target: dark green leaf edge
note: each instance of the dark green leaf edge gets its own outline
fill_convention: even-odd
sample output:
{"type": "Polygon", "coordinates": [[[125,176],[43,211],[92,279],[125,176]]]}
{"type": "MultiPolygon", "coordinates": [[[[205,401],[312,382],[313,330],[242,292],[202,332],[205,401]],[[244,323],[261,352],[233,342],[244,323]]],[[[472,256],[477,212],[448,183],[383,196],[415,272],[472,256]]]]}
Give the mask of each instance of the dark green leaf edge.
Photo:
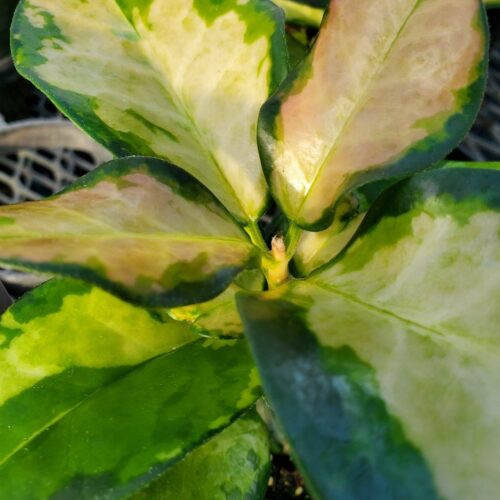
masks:
{"type": "MultiPolygon", "coordinates": [[[[255,247],[247,261],[240,266],[229,266],[214,273],[204,275],[202,280],[177,284],[171,291],[144,293],[109,280],[96,271],[89,269],[83,265],[66,263],[34,263],[20,259],[0,259],[2,264],[24,270],[63,276],[67,276],[94,284],[126,301],[146,307],[177,307],[210,300],[218,295],[227,288],[238,274],[246,268],[257,268],[260,263],[260,251],[255,247]]],[[[177,167],[163,160],[147,157],[125,157],[108,162],[82,177],[58,194],[47,199],[54,199],[63,194],[81,189],[88,189],[107,179],[117,179],[129,173],[140,172],[147,174],[167,185],[179,196],[203,206],[213,202],[237,225],[236,220],[205,187],[189,174],[177,167]]],[[[246,233],[242,230],[242,238],[251,243],[246,233]]]]}
{"type": "MultiPolygon", "coordinates": [[[[47,96],[57,109],[71,120],[78,128],[101,144],[116,157],[138,156],[155,158],[157,156],[144,140],[132,133],[113,130],[102,121],[94,111],[97,106],[96,100],[79,93],[61,89],[38,78],[33,68],[46,62],[45,58],[39,55],[42,48],[41,39],[48,38],[54,41],[67,41],[55,24],[52,16],[48,13],[42,14],[47,25],[43,28],[36,28],[29,23],[23,12],[23,4],[25,0],[21,0],[17,6],[12,21],[10,33],[10,42],[14,65],[19,74],[30,81],[37,89],[47,96]],[[24,33],[22,42],[14,36],[19,33],[24,33]],[[31,57],[27,54],[37,54],[31,57]]],[[[269,85],[270,93],[274,92],[286,77],[289,69],[289,58],[285,32],[285,17],[283,11],[269,0],[259,0],[259,10],[269,14],[270,18],[277,28],[271,39],[271,49],[272,67],[269,85]]],[[[220,5],[213,6],[216,17],[222,14],[220,5]]],[[[270,196],[262,208],[260,215],[264,214],[270,203],[270,196]]],[[[250,30],[246,35],[251,38],[259,34],[250,30]]],[[[237,221],[242,225],[249,221],[237,221]]]]}
{"type": "MultiPolygon", "coordinates": [[[[254,405],[239,416],[229,425],[217,434],[195,448],[187,454],[167,472],[131,498],[131,500],[166,500],[169,498],[166,494],[165,489],[165,482],[171,481],[170,474],[175,473],[182,469],[187,461],[203,447],[210,447],[215,440],[232,431],[232,426],[246,419],[251,420],[260,421],[262,426],[265,428],[256,410],[254,405]]],[[[248,499],[264,499],[271,470],[270,449],[269,450],[269,459],[261,468],[254,471],[258,473],[253,484],[253,491],[247,491],[243,498],[248,499]]],[[[241,491],[225,490],[220,492],[228,495],[228,498],[238,498],[241,491]]],[[[197,481],[201,479],[198,475],[190,478],[191,481],[197,481]]],[[[197,489],[204,490],[205,486],[200,484],[197,489]]],[[[231,485],[227,484],[228,488],[231,485]]]]}
{"type": "Polygon", "coordinates": [[[272,300],[247,293],[239,293],[238,304],[266,394],[277,414],[278,421],[291,443],[294,459],[303,474],[309,490],[315,498],[339,498],[347,500],[384,500],[404,498],[410,500],[430,500],[439,498],[428,464],[418,449],[409,441],[399,420],[390,414],[379,392],[372,367],[360,360],[348,345],[337,349],[320,346],[305,319],[306,310],[285,300],[272,300]]]}
{"type": "MultiPolygon", "coordinates": [[[[369,210],[364,220],[346,247],[335,257],[327,263],[314,270],[309,276],[316,276],[341,261],[354,243],[375,228],[383,217],[397,217],[416,207],[423,205],[427,199],[436,197],[451,201],[456,204],[464,204],[461,210],[449,214],[463,224],[473,212],[464,205],[469,204],[473,209],[478,207],[500,211],[500,163],[469,163],[452,162],[441,164],[439,168],[418,173],[391,186],[382,193],[369,210]],[[477,165],[472,168],[468,165],[477,165]]],[[[384,243],[390,245],[398,235],[394,234],[384,243]]]]}
{"type": "MultiPolygon", "coordinates": [[[[256,400],[262,395],[253,388],[251,395],[253,401],[237,410],[228,418],[217,421],[217,426],[213,425],[197,440],[177,451],[176,455],[163,462],[149,468],[148,472],[140,475],[118,486],[111,484],[112,478],[110,473],[85,476],[74,476],[70,482],[62,486],[51,498],[102,498],[117,499],[128,498],[132,494],[139,492],[158,479],[168,470],[175,465],[190,452],[202,445],[217,435],[249,411],[254,409],[256,400]]],[[[83,400],[71,408],[70,411],[77,410],[114,384],[123,382],[137,370],[147,369],[152,365],[160,363],[167,358],[178,355],[179,351],[186,348],[192,349],[205,344],[207,340],[194,337],[194,341],[186,343],[180,348],[158,356],[136,366],[111,369],[98,370],[97,377],[106,382],[104,386],[88,391],[83,400]]],[[[34,446],[36,448],[67,414],[67,411],[61,414],[40,432],[36,432],[31,439],[24,442],[22,447],[9,456],[9,461],[0,466],[0,475],[6,472],[1,470],[13,460],[28,456],[34,446]]],[[[63,372],[37,384],[30,392],[36,389],[47,388],[58,391],[61,385],[67,383],[63,372]]],[[[247,343],[243,340],[234,341],[215,341],[228,347],[238,345],[242,347],[247,343]]],[[[96,370],[84,369],[78,369],[76,375],[82,377],[96,370]]],[[[10,498],[22,500],[23,496],[15,495],[12,490],[10,498]]],[[[88,386],[79,389],[88,390],[88,386]]],[[[3,489],[0,485],[0,497],[3,489]]]]}
{"type": "MultiPolygon", "coordinates": [[[[462,104],[462,111],[448,119],[441,131],[422,140],[406,151],[396,160],[380,169],[358,173],[344,186],[343,195],[354,189],[376,181],[386,181],[390,183],[431,167],[449,154],[464,138],[477,117],[486,87],[488,66],[489,31],[486,11],[483,4],[479,11],[477,27],[484,36],[484,57],[470,73],[477,77],[469,86],[460,90],[456,95],[462,104]]],[[[272,189],[273,156],[267,145],[269,138],[278,139],[277,122],[283,100],[297,81],[306,82],[313,69],[310,59],[306,57],[303,61],[293,68],[280,87],[261,108],[258,124],[258,147],[262,165],[268,183],[272,189]]],[[[300,220],[292,221],[303,229],[314,232],[325,230],[332,224],[341,196],[333,205],[327,208],[316,222],[311,224],[300,220]]],[[[321,25],[326,23],[329,12],[328,6],[321,25]]],[[[276,204],[283,208],[277,199],[276,204]]]]}

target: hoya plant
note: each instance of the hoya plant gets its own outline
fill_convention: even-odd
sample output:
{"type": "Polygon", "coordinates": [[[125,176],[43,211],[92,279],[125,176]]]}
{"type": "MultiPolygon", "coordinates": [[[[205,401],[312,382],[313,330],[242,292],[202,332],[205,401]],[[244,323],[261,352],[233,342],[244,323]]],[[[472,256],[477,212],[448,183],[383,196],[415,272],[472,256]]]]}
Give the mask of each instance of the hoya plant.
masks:
{"type": "Polygon", "coordinates": [[[52,278],[20,299],[3,314],[0,323],[0,495],[1,499],[96,498],[263,499],[270,472],[270,425],[290,451],[312,497],[320,499],[486,499],[498,497],[500,433],[500,175],[497,164],[443,162],[472,125],[485,88],[488,28],[480,0],[332,0],[310,52],[290,68],[283,10],[268,0],[21,0],[11,28],[12,53],[18,71],[44,92],[72,120],[117,157],[50,199],[0,208],[0,265],[43,273],[52,278]]]}

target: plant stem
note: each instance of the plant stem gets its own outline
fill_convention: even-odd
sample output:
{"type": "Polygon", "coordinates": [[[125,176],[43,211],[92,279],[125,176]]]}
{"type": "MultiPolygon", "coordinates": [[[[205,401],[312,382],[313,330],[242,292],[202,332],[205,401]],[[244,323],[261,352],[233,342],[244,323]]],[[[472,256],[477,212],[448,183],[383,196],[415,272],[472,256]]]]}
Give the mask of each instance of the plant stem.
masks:
{"type": "Polygon", "coordinates": [[[287,232],[286,237],[279,235],[274,236],[271,243],[271,249],[269,249],[264,240],[258,225],[255,221],[245,226],[245,230],[249,236],[253,244],[263,251],[262,260],[262,267],[270,289],[276,288],[290,277],[288,266],[295,253],[303,231],[296,225],[291,223],[287,232]]]}
{"type": "Polygon", "coordinates": [[[269,289],[275,289],[290,278],[289,267],[289,262],[293,257],[297,248],[302,232],[303,231],[294,224],[290,224],[286,237],[279,235],[273,237],[271,245],[271,251],[264,255],[262,260],[262,264],[268,283],[269,289]]]}

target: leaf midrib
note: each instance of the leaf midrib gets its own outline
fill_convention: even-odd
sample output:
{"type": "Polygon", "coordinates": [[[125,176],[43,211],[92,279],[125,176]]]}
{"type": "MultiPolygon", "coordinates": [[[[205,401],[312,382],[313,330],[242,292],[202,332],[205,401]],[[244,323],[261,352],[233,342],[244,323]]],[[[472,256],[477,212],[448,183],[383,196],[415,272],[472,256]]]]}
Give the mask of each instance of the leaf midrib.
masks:
{"type": "MultiPolygon", "coordinates": [[[[171,235],[174,237],[178,236],[180,237],[184,235],[184,233],[168,233],[167,229],[155,224],[155,228],[157,229],[157,233],[133,233],[128,231],[124,231],[119,228],[113,226],[109,223],[102,220],[96,217],[93,217],[84,212],[79,211],[77,207],[74,208],[57,204],[57,200],[58,196],[65,196],[63,195],[57,195],[53,200],[57,209],[68,213],[72,216],[86,221],[90,223],[90,225],[98,226],[111,232],[117,234],[125,234],[129,235],[134,234],[141,234],[145,235],[149,234],[154,235],[171,235]]],[[[247,240],[240,239],[236,237],[227,236],[193,235],[192,239],[198,238],[203,239],[207,238],[217,240],[227,240],[244,242],[249,243],[247,240]]],[[[240,227],[234,224],[245,238],[247,237],[240,227]]],[[[158,222],[155,220],[150,218],[150,221],[158,222]]]]}
{"type": "Polygon", "coordinates": [[[491,353],[493,350],[500,358],[500,348],[489,341],[461,335],[451,332],[447,330],[443,331],[402,316],[394,312],[384,308],[377,304],[372,303],[362,299],[356,295],[346,292],[331,284],[319,280],[317,281],[305,281],[311,284],[337,295],[350,302],[363,307],[379,315],[386,316],[399,321],[416,329],[415,333],[420,334],[418,330],[424,330],[433,341],[436,336],[446,342],[455,346],[462,344],[462,349],[468,352],[471,347],[477,350],[482,351],[486,350],[491,353]]]}
{"type": "Polygon", "coordinates": [[[67,415],[74,411],[101,391],[114,384],[133,373],[137,369],[154,360],[159,358],[168,356],[175,353],[180,349],[195,342],[203,343],[203,339],[198,339],[193,336],[193,340],[188,341],[181,345],[173,348],[168,351],[153,357],[135,365],[131,366],[130,370],[99,387],[83,398],[75,405],[60,413],[51,420],[46,423],[35,432],[23,441],[13,450],[2,459],[0,461],[0,468],[10,460],[11,458],[28,445],[40,435],[47,430],[54,426],[59,422],[67,415]]]}
{"type": "Polygon", "coordinates": [[[136,239],[168,241],[176,242],[177,241],[183,241],[229,243],[233,245],[252,247],[251,243],[236,238],[213,236],[170,234],[172,233],[156,234],[122,232],[113,234],[91,233],[24,233],[20,235],[0,236],[0,241],[25,240],[69,239],[78,240],[89,240],[136,239]]]}
{"type": "Polygon", "coordinates": [[[327,164],[328,164],[338,148],[340,140],[344,133],[352,122],[361,106],[365,103],[369,93],[372,84],[382,72],[386,65],[387,60],[404,30],[407,24],[421,2],[421,0],[416,0],[409,13],[402,24],[400,29],[395,35],[390,45],[370,77],[365,81],[367,82],[357,102],[353,107],[330,147],[327,151],[317,170],[309,187],[301,203],[298,208],[296,214],[300,213],[314,188],[327,164]]]}
{"type": "MultiPolygon", "coordinates": [[[[157,64],[149,58],[143,47],[147,42],[132,22],[127,18],[118,2],[117,6],[124,16],[127,22],[137,34],[139,38],[138,45],[145,60],[154,71],[158,72],[161,77],[158,81],[168,94],[175,105],[179,113],[184,115],[187,119],[195,133],[195,138],[201,149],[212,163],[216,169],[220,178],[228,191],[232,196],[240,210],[249,220],[253,220],[248,214],[237,194],[235,189],[227,177],[222,167],[215,157],[211,150],[206,143],[204,136],[200,131],[187,106],[175,90],[170,84],[169,76],[163,67],[157,64]]],[[[151,51],[156,54],[156,48],[151,51]]]]}

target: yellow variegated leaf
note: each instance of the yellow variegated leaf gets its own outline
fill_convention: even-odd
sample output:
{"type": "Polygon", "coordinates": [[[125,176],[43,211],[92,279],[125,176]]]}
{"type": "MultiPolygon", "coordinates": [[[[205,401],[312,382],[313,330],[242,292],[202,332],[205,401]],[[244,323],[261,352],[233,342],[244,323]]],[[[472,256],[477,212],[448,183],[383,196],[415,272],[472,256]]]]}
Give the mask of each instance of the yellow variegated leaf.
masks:
{"type": "Polygon", "coordinates": [[[131,301],[152,306],[174,307],[208,300],[224,290],[241,270],[248,266],[257,265],[258,252],[252,245],[244,232],[211,194],[189,175],[163,161],[138,157],[115,160],[88,174],[63,193],[42,201],[0,207],[0,263],[4,266],[70,276],[88,281],[131,301]]]}
{"type": "Polygon", "coordinates": [[[193,331],[202,336],[221,338],[238,338],[243,336],[244,330],[243,325],[236,304],[235,297],[238,292],[247,291],[262,291],[264,287],[264,276],[260,270],[248,270],[242,272],[226,290],[215,298],[207,302],[170,309],[166,311],[159,311],[162,315],[165,313],[172,318],[180,322],[184,322],[190,325],[193,331]]]}
{"type": "Polygon", "coordinates": [[[239,295],[239,305],[266,393],[285,432],[310,489],[316,498],[351,500],[439,500],[496,500],[500,487],[497,458],[500,445],[500,307],[500,172],[497,165],[477,164],[475,169],[457,165],[415,175],[390,188],[373,204],[352,243],[326,267],[304,280],[294,280],[268,293],[239,295]]]}
{"type": "Polygon", "coordinates": [[[18,71],[36,84],[76,123],[117,155],[145,155],[165,158],[189,172],[206,185],[236,217],[245,222],[257,219],[267,203],[267,189],[260,164],[256,142],[256,126],[259,108],[287,73],[287,62],[282,13],[268,0],[106,0],[92,1],[70,0],[22,0],[13,24],[13,54],[18,71]]]}
{"type": "MultiPolygon", "coordinates": [[[[324,10],[329,0],[273,0],[275,4],[281,7],[285,12],[287,21],[293,23],[313,27],[319,27],[323,18],[324,10]]],[[[482,0],[486,8],[496,8],[500,7],[500,0],[482,0]]]]}
{"type": "Polygon", "coordinates": [[[429,166],[439,160],[457,144],[473,122],[483,94],[486,45],[486,28],[483,8],[480,0],[385,0],[377,2],[370,0],[332,0],[327,17],[310,55],[295,69],[278,91],[266,104],[261,113],[259,137],[264,166],[275,197],[288,217],[302,227],[316,231],[325,229],[332,221],[336,203],[347,191],[372,181],[403,176],[429,166]]]}
{"type": "MultiPolygon", "coordinates": [[[[371,205],[376,199],[387,187],[386,183],[381,183],[369,185],[364,189],[356,190],[343,200],[342,208],[344,213],[338,209],[334,222],[328,229],[318,232],[303,231],[293,260],[295,272],[301,276],[306,276],[316,269],[326,264],[336,257],[349,243],[358,229],[371,205]],[[349,201],[351,206],[345,207],[349,201]]],[[[436,168],[467,168],[500,170],[500,162],[453,162],[442,162],[436,165],[436,168]]]]}
{"type": "MultiPolygon", "coordinates": [[[[192,333],[187,325],[162,317],[151,311],[123,302],[98,288],[79,281],[54,279],[22,297],[0,318],[0,498],[14,500],[65,498],[129,498],[171,469],[174,475],[183,473],[175,465],[188,453],[228,426],[251,406],[261,394],[258,380],[245,342],[202,339],[192,333]]],[[[241,490],[255,491],[265,484],[267,436],[253,419],[254,424],[235,427],[249,434],[246,439],[235,439],[236,448],[226,445],[227,462],[240,464],[239,474],[248,474],[236,483],[241,490]],[[259,452],[259,461],[249,460],[258,471],[252,471],[244,458],[253,452],[259,452]]],[[[212,483],[214,492],[229,482],[231,477],[220,474],[212,483]]],[[[209,448],[216,454],[220,441],[215,437],[209,448]]],[[[193,456],[203,460],[205,446],[193,456]]],[[[187,462],[196,467],[196,459],[189,458],[187,462]]]]}

